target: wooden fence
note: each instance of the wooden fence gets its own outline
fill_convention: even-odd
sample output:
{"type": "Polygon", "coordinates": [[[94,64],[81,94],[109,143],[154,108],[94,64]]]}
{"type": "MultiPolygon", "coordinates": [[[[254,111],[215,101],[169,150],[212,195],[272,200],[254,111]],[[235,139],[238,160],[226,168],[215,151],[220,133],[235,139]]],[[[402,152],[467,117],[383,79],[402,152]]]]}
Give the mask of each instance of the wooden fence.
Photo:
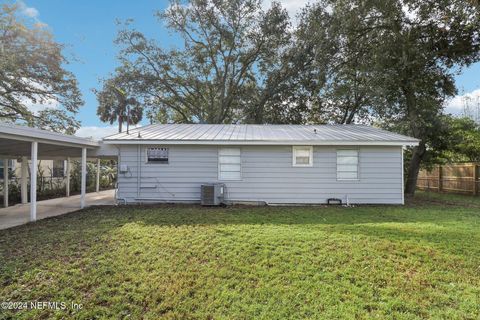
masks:
{"type": "Polygon", "coordinates": [[[417,183],[417,188],[423,190],[427,190],[440,192],[455,193],[478,195],[480,191],[480,182],[479,178],[480,174],[480,165],[477,163],[462,163],[456,164],[440,165],[429,171],[425,170],[421,170],[419,173],[417,183]]]}

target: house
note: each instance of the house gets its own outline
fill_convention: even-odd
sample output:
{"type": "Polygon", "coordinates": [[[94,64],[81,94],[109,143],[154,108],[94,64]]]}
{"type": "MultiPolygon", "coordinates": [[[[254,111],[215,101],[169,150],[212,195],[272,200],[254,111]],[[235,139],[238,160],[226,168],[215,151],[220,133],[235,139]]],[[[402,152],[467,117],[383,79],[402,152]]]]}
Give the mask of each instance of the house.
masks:
{"type": "MultiPolygon", "coordinates": [[[[37,165],[39,174],[46,179],[53,180],[60,182],[64,179],[66,172],[66,160],[39,160],[37,165]]],[[[21,159],[9,159],[8,164],[9,169],[14,179],[21,179],[21,159]]],[[[0,179],[3,179],[3,161],[0,161],[0,179]]]]}
{"type": "Polygon", "coordinates": [[[118,150],[119,169],[117,198],[127,203],[166,202],[200,202],[201,184],[214,183],[224,183],[226,191],[226,201],[230,203],[247,202],[274,204],[325,204],[328,199],[335,198],[351,204],[403,204],[403,147],[419,144],[417,139],[362,125],[220,125],[198,124],[154,124],[103,138],[104,145],[114,145],[118,150]]]}
{"type": "MultiPolygon", "coordinates": [[[[57,170],[52,162],[52,176],[54,170],[60,175],[65,169],[60,164],[70,163],[69,159],[80,158],[80,208],[84,208],[86,203],[87,157],[97,159],[96,191],[99,185],[100,158],[116,159],[117,155],[113,152],[111,157],[100,152],[101,144],[92,140],[34,128],[0,122],[0,152],[3,164],[3,189],[3,202],[5,208],[9,206],[9,184],[15,177],[9,177],[14,166],[12,159],[16,161],[20,160],[20,196],[22,205],[31,202],[28,207],[30,212],[30,221],[35,221],[37,217],[37,192],[42,182],[43,170],[40,160],[59,160],[57,170]],[[30,197],[27,196],[30,190],[30,197]]],[[[65,191],[68,198],[70,192],[70,174],[66,174],[65,191]]],[[[65,171],[69,172],[69,165],[65,171]]]]}

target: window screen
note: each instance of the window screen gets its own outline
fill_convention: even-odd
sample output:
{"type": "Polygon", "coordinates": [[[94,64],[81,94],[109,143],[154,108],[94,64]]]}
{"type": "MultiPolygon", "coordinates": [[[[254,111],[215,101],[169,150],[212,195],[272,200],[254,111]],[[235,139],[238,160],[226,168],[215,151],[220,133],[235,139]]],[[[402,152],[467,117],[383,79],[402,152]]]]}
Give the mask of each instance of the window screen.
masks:
{"type": "Polygon", "coordinates": [[[154,147],[152,148],[147,148],[147,163],[163,163],[168,164],[169,160],[169,149],[167,148],[162,148],[154,147]]]}
{"type": "Polygon", "coordinates": [[[313,158],[313,147],[309,146],[294,146],[293,149],[293,166],[312,166],[313,158]]]}
{"type": "Polygon", "coordinates": [[[358,179],[358,150],[337,150],[337,180],[353,180],[358,179]]]}
{"type": "MultiPolygon", "coordinates": [[[[0,159],[0,179],[3,179],[4,177],[3,171],[4,165],[4,160],[2,159],[0,159]]],[[[8,160],[8,166],[9,170],[13,170],[13,160],[8,160]]]]}
{"type": "Polygon", "coordinates": [[[64,175],[64,160],[54,160],[53,163],[52,172],[52,176],[55,177],[63,177],[64,175]]]}
{"type": "Polygon", "coordinates": [[[220,148],[219,151],[219,156],[218,160],[219,164],[219,180],[241,180],[241,153],[240,148],[220,148]]]}

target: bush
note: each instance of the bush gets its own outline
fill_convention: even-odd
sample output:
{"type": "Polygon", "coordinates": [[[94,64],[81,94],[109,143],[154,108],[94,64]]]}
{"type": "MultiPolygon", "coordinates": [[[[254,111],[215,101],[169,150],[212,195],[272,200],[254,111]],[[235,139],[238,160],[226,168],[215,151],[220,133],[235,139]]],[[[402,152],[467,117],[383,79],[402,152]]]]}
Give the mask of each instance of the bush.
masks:
{"type": "MultiPolygon", "coordinates": [[[[65,196],[66,192],[66,177],[60,178],[54,178],[51,171],[46,175],[44,170],[39,170],[37,176],[37,200],[46,200],[65,196]]],[[[113,161],[101,161],[100,191],[114,188],[116,183],[116,167],[113,161]]],[[[70,195],[79,194],[81,190],[81,165],[79,161],[71,161],[70,184],[70,195]]],[[[19,180],[12,171],[9,176],[9,205],[14,205],[21,202],[21,188],[19,180]]],[[[87,163],[87,171],[86,188],[87,192],[94,192],[96,180],[96,165],[92,163],[87,163]]],[[[3,182],[0,186],[1,195],[0,196],[1,203],[3,204],[3,182]]],[[[30,192],[28,192],[28,201],[30,201],[30,192]]],[[[30,190],[30,184],[28,184],[28,190],[30,190]]]]}

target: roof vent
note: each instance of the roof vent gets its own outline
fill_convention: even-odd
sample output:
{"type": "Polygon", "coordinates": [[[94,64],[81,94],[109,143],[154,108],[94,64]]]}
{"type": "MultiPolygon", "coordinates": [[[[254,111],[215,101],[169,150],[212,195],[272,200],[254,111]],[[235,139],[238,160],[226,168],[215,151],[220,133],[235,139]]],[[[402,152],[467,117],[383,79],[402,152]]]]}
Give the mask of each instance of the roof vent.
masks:
{"type": "Polygon", "coordinates": [[[317,130],[318,129],[314,128],[314,133],[317,134],[317,130]]]}
{"type": "Polygon", "coordinates": [[[138,133],[138,138],[142,138],[141,135],[140,130],[138,133]]]}

